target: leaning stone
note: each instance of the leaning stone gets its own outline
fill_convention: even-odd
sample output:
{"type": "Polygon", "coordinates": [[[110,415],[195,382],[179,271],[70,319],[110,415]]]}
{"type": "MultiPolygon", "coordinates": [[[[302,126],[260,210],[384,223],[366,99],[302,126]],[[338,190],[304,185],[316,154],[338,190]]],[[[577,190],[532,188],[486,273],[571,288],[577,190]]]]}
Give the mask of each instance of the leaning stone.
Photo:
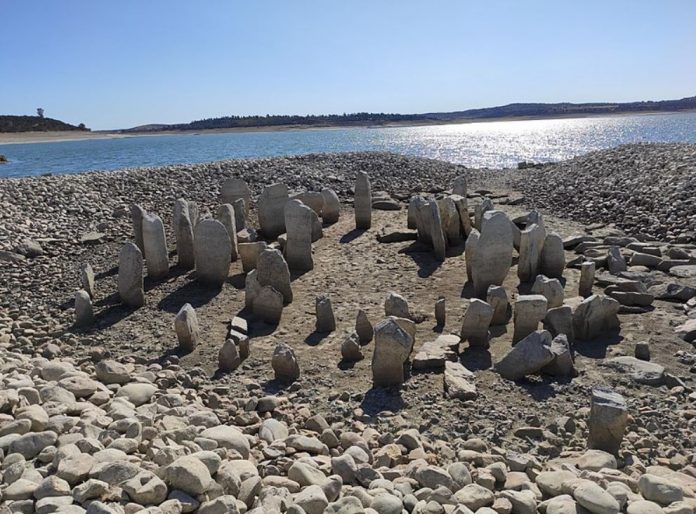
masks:
{"type": "Polygon", "coordinates": [[[180,349],[185,352],[192,352],[198,344],[199,328],[196,313],[190,303],[185,303],[175,317],[175,329],[180,349]]]}
{"type": "Polygon", "coordinates": [[[235,370],[241,363],[241,358],[238,347],[233,339],[227,339],[223,344],[218,354],[218,364],[220,371],[227,372],[235,370]]]}
{"type": "Polygon", "coordinates": [[[581,274],[579,282],[579,296],[586,298],[592,295],[592,290],[594,283],[596,265],[594,261],[586,261],[581,264],[581,274]]]}
{"type": "Polygon", "coordinates": [[[463,317],[461,332],[460,336],[462,341],[468,341],[471,347],[488,348],[490,335],[489,329],[494,312],[494,309],[487,303],[478,299],[472,299],[463,317]]]}
{"type": "Polygon", "coordinates": [[[324,223],[330,224],[335,223],[339,220],[340,214],[340,204],[339,199],[335,191],[329,188],[324,188],[321,192],[324,203],[322,213],[322,219],[324,223]]]}
{"type": "Polygon", "coordinates": [[[131,243],[126,243],[121,250],[119,257],[118,282],[118,290],[120,298],[125,304],[136,308],[141,306],[145,303],[144,293],[143,270],[143,258],[141,252],[135,244],[131,243]]]}
{"type": "Polygon", "coordinates": [[[87,327],[94,323],[94,316],[92,304],[89,294],[84,290],[80,290],[76,292],[75,301],[75,325],[79,327],[87,327]]]}
{"type": "Polygon", "coordinates": [[[541,272],[548,277],[559,279],[563,278],[563,271],[565,267],[565,257],[562,238],[557,233],[553,233],[546,236],[543,246],[541,258],[541,272]]]}
{"type": "Polygon", "coordinates": [[[532,224],[521,232],[518,268],[518,276],[521,282],[532,282],[540,272],[543,247],[546,237],[545,229],[541,226],[537,224],[532,224]]]}
{"type": "Polygon", "coordinates": [[[403,383],[405,378],[404,371],[404,365],[412,350],[414,339],[398,322],[395,318],[391,317],[378,323],[375,327],[375,347],[371,366],[374,386],[380,387],[385,386],[399,385],[403,383]]]}
{"type": "Polygon", "coordinates": [[[544,329],[548,330],[554,338],[555,337],[563,333],[567,338],[571,345],[574,341],[573,315],[571,306],[563,305],[548,310],[543,321],[544,329]]]}
{"type": "Polygon", "coordinates": [[[354,201],[354,205],[356,229],[361,230],[366,230],[371,227],[372,207],[371,188],[368,175],[364,172],[358,172],[356,177],[354,201]]]}
{"type": "Polygon", "coordinates": [[[457,207],[453,198],[451,197],[446,197],[437,202],[440,212],[440,216],[442,223],[442,228],[446,239],[449,244],[455,245],[460,243],[462,239],[461,223],[457,207]]]}
{"type": "Polygon", "coordinates": [[[282,294],[285,305],[293,301],[293,295],[291,285],[291,278],[288,266],[280,251],[272,248],[266,248],[259,254],[256,266],[256,277],[260,286],[271,286],[282,294]]]}
{"type": "Polygon", "coordinates": [[[597,388],[592,391],[590,414],[588,421],[589,432],[588,443],[588,448],[602,450],[615,455],[618,453],[628,421],[628,412],[626,402],[621,395],[609,389],[597,388]]]}
{"type": "Polygon", "coordinates": [[[245,209],[245,214],[248,214],[248,210],[251,203],[251,191],[247,183],[241,179],[233,177],[222,183],[221,190],[221,194],[220,199],[222,204],[230,204],[234,205],[236,201],[240,200],[244,201],[245,209]]]}
{"type": "Polygon", "coordinates": [[[226,230],[230,238],[231,246],[231,261],[236,261],[238,257],[238,249],[237,232],[235,214],[233,206],[229,204],[223,204],[218,207],[216,214],[216,219],[222,223],[226,230]]]}
{"type": "Polygon", "coordinates": [[[184,269],[193,269],[195,265],[194,238],[193,225],[188,211],[184,211],[181,215],[175,227],[176,242],[178,262],[179,266],[184,269]]]}
{"type": "Polygon", "coordinates": [[[549,278],[544,275],[538,275],[532,287],[531,292],[534,294],[539,294],[544,296],[547,300],[549,309],[561,306],[564,300],[564,291],[563,286],[557,278],[549,278]]]}
{"type": "Polygon", "coordinates": [[[506,325],[511,315],[511,309],[505,289],[501,286],[492,285],[488,287],[486,298],[486,302],[493,308],[493,315],[490,322],[491,326],[502,325],[506,325]]]}
{"type": "Polygon", "coordinates": [[[286,224],[285,209],[289,199],[287,186],[283,183],[276,183],[265,188],[259,197],[257,207],[260,230],[266,238],[273,239],[286,231],[286,224]]]}
{"type": "Polygon", "coordinates": [[[144,216],[146,215],[146,211],[140,205],[136,204],[132,204],[130,208],[135,243],[138,248],[143,255],[145,253],[145,249],[144,245],[142,224],[144,216]]]}
{"type": "Polygon", "coordinates": [[[360,344],[365,344],[369,343],[372,339],[374,335],[374,331],[371,323],[364,310],[359,310],[356,317],[355,330],[359,338],[360,344]]]}
{"type": "Polygon", "coordinates": [[[316,324],[315,328],[316,332],[323,333],[332,332],[336,330],[336,323],[330,298],[326,295],[316,296],[315,304],[316,316],[316,324]]]}
{"type": "Polygon", "coordinates": [[[573,377],[575,373],[573,357],[568,340],[565,334],[558,334],[552,341],[551,346],[551,350],[554,356],[552,361],[541,369],[542,372],[548,375],[559,377],[573,377]]]}
{"type": "Polygon", "coordinates": [[[256,269],[259,255],[269,247],[265,241],[257,241],[255,242],[238,243],[238,253],[242,263],[242,268],[244,273],[248,273],[255,269],[256,269]]]}
{"type": "Polygon", "coordinates": [[[94,293],[95,281],[94,272],[91,265],[86,262],[80,265],[80,283],[83,290],[85,290],[92,299],[94,298],[94,293]]]}
{"type": "Polygon", "coordinates": [[[517,380],[539,371],[554,359],[554,354],[551,349],[551,345],[552,341],[550,333],[544,330],[532,332],[519,342],[499,361],[495,365],[496,371],[502,376],[510,380],[517,380]]]}
{"type": "Polygon", "coordinates": [[[490,285],[502,285],[512,264],[512,249],[513,251],[511,224],[506,215],[499,211],[489,211],[483,215],[481,234],[472,252],[473,258],[471,269],[473,275],[474,291],[474,296],[481,299],[485,296],[490,285]]]}
{"type": "Polygon", "coordinates": [[[435,313],[436,325],[439,327],[444,327],[446,323],[446,301],[444,297],[441,297],[436,300],[435,305],[435,310],[434,308],[435,313]]]}
{"type": "Polygon", "coordinates": [[[169,270],[168,255],[164,226],[159,216],[152,214],[147,214],[143,217],[142,226],[143,238],[145,250],[145,258],[148,276],[155,279],[163,278],[167,275],[169,270]]]}
{"type": "Polygon", "coordinates": [[[217,220],[206,219],[196,225],[194,233],[194,244],[197,280],[216,286],[221,286],[228,277],[232,249],[230,238],[224,225],[217,220]]]}
{"type": "Polygon", "coordinates": [[[253,313],[258,316],[265,322],[272,325],[277,325],[280,321],[282,315],[283,305],[283,295],[271,286],[262,286],[253,300],[253,313]]]}
{"type": "Polygon", "coordinates": [[[514,305],[514,323],[513,344],[521,340],[537,330],[539,323],[545,318],[548,303],[546,298],[541,295],[520,295],[514,305]]]}
{"type": "Polygon", "coordinates": [[[341,345],[341,354],[343,360],[348,362],[361,360],[365,357],[362,352],[358,333],[352,332],[344,339],[341,345]]]}
{"type": "Polygon", "coordinates": [[[411,316],[407,300],[402,296],[394,292],[390,292],[385,300],[384,308],[386,316],[397,316],[395,317],[410,319],[411,316]]]}
{"type": "Polygon", "coordinates": [[[620,307],[619,302],[611,298],[597,295],[593,295],[581,302],[573,314],[573,322],[575,338],[581,340],[591,340],[601,335],[619,330],[620,325],[619,320],[617,315],[620,307]]]}
{"type": "Polygon", "coordinates": [[[300,370],[299,365],[292,348],[288,345],[284,343],[278,343],[274,351],[272,359],[272,365],[276,380],[287,382],[291,382],[297,380],[300,375],[300,370]]]}
{"type": "Polygon", "coordinates": [[[444,388],[448,397],[463,400],[474,400],[478,395],[475,385],[472,383],[474,379],[474,374],[458,362],[445,361],[445,371],[443,376],[444,382],[444,388]]]}
{"type": "Polygon", "coordinates": [[[285,210],[285,222],[287,239],[285,247],[285,252],[287,263],[290,269],[294,271],[308,271],[313,269],[312,246],[312,223],[313,217],[317,215],[307,206],[297,200],[291,200],[287,202],[285,210]]]}

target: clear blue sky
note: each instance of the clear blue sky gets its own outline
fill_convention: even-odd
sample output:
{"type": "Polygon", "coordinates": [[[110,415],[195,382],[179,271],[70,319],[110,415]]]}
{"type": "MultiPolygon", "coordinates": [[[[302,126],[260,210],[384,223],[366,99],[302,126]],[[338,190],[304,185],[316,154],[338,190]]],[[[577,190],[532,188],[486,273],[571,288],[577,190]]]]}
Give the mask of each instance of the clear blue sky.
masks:
{"type": "Polygon", "coordinates": [[[36,107],[45,107],[46,115],[98,129],[128,127],[148,123],[172,123],[231,114],[300,114],[368,111],[401,113],[446,111],[530,101],[623,101],[678,98],[696,95],[696,1],[592,0],[575,1],[359,0],[0,0],[0,114],[34,114],[36,107]]]}

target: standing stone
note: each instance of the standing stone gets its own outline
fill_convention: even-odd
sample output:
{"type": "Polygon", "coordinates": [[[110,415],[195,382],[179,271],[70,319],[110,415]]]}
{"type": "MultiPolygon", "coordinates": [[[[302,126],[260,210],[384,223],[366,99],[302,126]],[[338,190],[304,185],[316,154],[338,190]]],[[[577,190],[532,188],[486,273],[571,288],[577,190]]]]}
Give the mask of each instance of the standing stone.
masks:
{"type": "Polygon", "coordinates": [[[417,229],[417,220],[419,204],[418,196],[410,197],[407,213],[407,229],[417,229]]]}
{"type": "Polygon", "coordinates": [[[276,249],[266,248],[259,255],[256,265],[256,278],[261,286],[271,286],[283,296],[283,302],[287,304],[293,301],[290,272],[288,266],[280,251],[276,249]]]}
{"type": "Polygon", "coordinates": [[[218,356],[218,366],[221,371],[228,372],[235,370],[241,363],[241,358],[238,347],[233,339],[226,339],[220,349],[218,356]]]}
{"type": "Polygon", "coordinates": [[[549,331],[553,337],[563,334],[567,337],[568,341],[572,344],[574,340],[573,316],[572,309],[569,305],[564,305],[549,309],[543,321],[544,329],[549,331]]]}
{"type": "Polygon", "coordinates": [[[95,278],[93,269],[89,263],[85,262],[80,265],[80,282],[81,286],[89,295],[93,300],[94,296],[95,278]]]}
{"type": "Polygon", "coordinates": [[[295,199],[300,201],[312,209],[317,215],[321,215],[324,207],[324,198],[321,192],[311,191],[305,191],[297,194],[295,194],[289,198],[291,199],[295,199]]]}
{"type": "Polygon", "coordinates": [[[231,243],[230,238],[223,224],[216,220],[210,219],[205,219],[196,226],[194,234],[194,245],[197,280],[216,286],[221,286],[227,278],[229,272],[231,253],[231,243]]]}
{"type": "Polygon", "coordinates": [[[118,290],[121,300],[127,305],[133,307],[140,307],[145,304],[143,277],[143,257],[139,248],[133,243],[126,243],[121,250],[119,257],[118,280],[118,290]]]}
{"type": "Polygon", "coordinates": [[[143,239],[145,250],[145,258],[148,276],[155,279],[163,278],[167,275],[169,270],[168,255],[165,232],[162,221],[159,216],[152,214],[146,214],[143,218],[142,225],[143,239]]]}
{"type": "Polygon", "coordinates": [[[335,191],[329,188],[324,188],[321,192],[323,198],[324,204],[322,212],[322,218],[324,223],[329,224],[335,223],[339,220],[340,214],[340,204],[339,199],[335,191]]]}
{"type": "Polygon", "coordinates": [[[182,213],[176,226],[176,240],[178,263],[181,268],[186,269],[193,269],[195,265],[194,239],[193,224],[190,218],[189,210],[182,213]]]}
{"type": "Polygon", "coordinates": [[[561,306],[564,300],[564,290],[562,285],[558,279],[552,279],[542,275],[538,275],[532,287],[531,292],[534,294],[539,294],[544,296],[547,300],[549,309],[561,306]]]}
{"type": "Polygon", "coordinates": [[[541,264],[541,257],[546,236],[544,227],[537,224],[533,224],[524,229],[521,233],[518,268],[518,276],[521,282],[525,283],[533,281],[540,272],[541,264]]]}
{"type": "Polygon", "coordinates": [[[240,198],[233,203],[232,204],[234,210],[235,224],[236,229],[238,232],[246,228],[247,222],[246,224],[248,208],[244,199],[240,198]]]}
{"type": "Polygon", "coordinates": [[[147,212],[140,205],[136,204],[132,204],[130,208],[135,243],[139,250],[144,254],[145,250],[143,238],[142,221],[147,212]]]}
{"type": "Polygon", "coordinates": [[[276,183],[264,189],[258,200],[258,215],[260,230],[266,238],[273,239],[286,231],[286,224],[285,209],[289,199],[287,186],[283,183],[276,183]]]}
{"type": "Polygon", "coordinates": [[[446,239],[449,244],[454,245],[460,243],[462,239],[462,235],[460,217],[454,199],[451,197],[446,197],[437,202],[439,208],[443,231],[446,239]]]}
{"type": "Polygon", "coordinates": [[[432,240],[430,232],[431,226],[428,206],[429,202],[423,197],[417,194],[412,200],[414,210],[415,222],[417,233],[417,240],[426,245],[432,245],[432,240]]]}
{"type": "Polygon", "coordinates": [[[192,352],[198,344],[199,332],[199,328],[196,313],[191,304],[187,303],[182,306],[175,318],[175,329],[180,349],[185,352],[192,352]]]}
{"type": "Polygon", "coordinates": [[[488,211],[483,216],[480,238],[473,240],[471,271],[473,276],[474,294],[477,298],[484,298],[490,285],[502,285],[512,264],[512,253],[513,249],[511,223],[505,214],[500,211],[488,211]]]}
{"type": "Polygon", "coordinates": [[[92,304],[89,294],[84,290],[82,289],[77,292],[75,298],[75,325],[79,327],[86,327],[90,325],[94,322],[94,316],[92,304]]]}
{"type": "Polygon", "coordinates": [[[474,225],[477,230],[482,231],[482,226],[484,214],[487,212],[494,210],[493,201],[489,198],[484,198],[481,203],[475,206],[475,214],[474,225]]]}
{"type": "Polygon", "coordinates": [[[265,322],[271,325],[278,325],[282,316],[283,304],[283,295],[271,286],[262,286],[253,300],[253,313],[258,316],[265,322]]]}
{"type": "Polygon", "coordinates": [[[611,274],[617,274],[627,270],[627,265],[625,259],[622,254],[619,246],[610,246],[608,250],[607,257],[607,268],[611,274]]]}
{"type": "Polygon", "coordinates": [[[459,195],[466,198],[467,194],[467,179],[465,175],[460,175],[455,178],[453,182],[452,193],[456,195],[459,195]]]}
{"type": "Polygon", "coordinates": [[[311,214],[311,228],[312,226],[311,234],[311,241],[312,243],[317,241],[323,237],[323,226],[318,214],[312,209],[311,214]]]}
{"type": "Polygon", "coordinates": [[[260,292],[262,287],[257,278],[257,270],[253,270],[249,271],[245,278],[245,286],[244,290],[245,294],[245,307],[250,309],[254,312],[254,301],[260,292]]]}
{"type": "Polygon", "coordinates": [[[175,201],[173,211],[172,222],[172,226],[173,232],[176,238],[178,232],[178,228],[179,222],[183,214],[185,213],[190,216],[188,204],[186,200],[182,198],[180,198],[175,201]]]}
{"type": "Polygon", "coordinates": [[[435,313],[436,325],[439,327],[444,327],[446,323],[446,299],[443,297],[439,297],[435,303],[435,310],[434,308],[435,313]]]}
{"type": "Polygon", "coordinates": [[[575,375],[574,361],[567,336],[564,334],[559,334],[552,340],[551,347],[551,351],[554,355],[553,360],[542,368],[542,373],[553,376],[560,377],[571,377],[575,375]]]}
{"type": "Polygon", "coordinates": [[[298,200],[292,200],[287,203],[285,210],[285,225],[287,229],[287,239],[285,249],[286,258],[289,268],[294,271],[308,271],[313,269],[312,246],[312,220],[315,215],[311,209],[298,200]]]}
{"type": "Polygon", "coordinates": [[[626,402],[621,395],[609,389],[603,388],[596,388],[592,392],[590,413],[588,422],[589,428],[588,448],[597,449],[616,455],[619,450],[628,421],[628,412],[626,402]]]}
{"type": "Polygon", "coordinates": [[[411,316],[407,300],[402,296],[394,292],[390,292],[385,300],[384,308],[386,316],[395,316],[401,318],[410,319],[411,316]]]}
{"type": "Polygon", "coordinates": [[[546,314],[548,303],[546,298],[542,295],[519,295],[514,305],[514,320],[513,345],[524,338],[531,333],[537,331],[539,323],[543,320],[546,314]]]}
{"type": "Polygon", "coordinates": [[[300,375],[300,370],[299,365],[293,350],[290,346],[284,343],[278,343],[274,351],[272,358],[272,368],[273,368],[276,380],[284,382],[292,382],[298,379],[300,375]]]}
{"type": "Polygon", "coordinates": [[[464,236],[468,236],[472,230],[471,217],[470,219],[468,208],[468,202],[466,196],[452,195],[451,197],[454,202],[458,212],[460,223],[461,228],[461,232],[464,236]]]}
{"type": "Polygon", "coordinates": [[[480,233],[477,229],[472,229],[467,238],[465,245],[465,262],[467,277],[467,281],[473,285],[474,285],[473,267],[475,259],[475,253],[480,243],[480,233]]]}
{"type": "Polygon", "coordinates": [[[378,323],[375,327],[375,347],[371,366],[374,386],[379,387],[403,384],[405,378],[404,369],[404,364],[407,360],[413,347],[414,341],[413,337],[399,324],[395,318],[388,318],[378,323]]]}
{"type": "Polygon", "coordinates": [[[494,309],[487,303],[478,299],[472,299],[463,317],[462,326],[460,335],[461,341],[468,341],[471,347],[488,348],[489,344],[490,334],[489,329],[494,312],[494,309]]]}
{"type": "Polygon", "coordinates": [[[237,200],[244,200],[245,213],[247,216],[249,207],[251,203],[251,191],[247,183],[243,180],[239,178],[231,178],[222,183],[220,201],[224,204],[230,204],[234,205],[237,200]]]}
{"type": "Polygon", "coordinates": [[[323,333],[332,332],[336,330],[336,323],[330,298],[324,294],[320,296],[316,297],[315,303],[316,317],[316,323],[315,328],[316,332],[323,333]]]}
{"type": "Polygon", "coordinates": [[[429,202],[429,215],[431,240],[436,259],[441,261],[445,261],[446,251],[446,245],[445,236],[443,230],[442,220],[440,214],[440,210],[436,201],[429,202]]]}
{"type": "Polygon", "coordinates": [[[371,227],[372,207],[371,188],[368,175],[364,172],[358,172],[356,177],[354,201],[354,205],[356,229],[361,230],[366,230],[371,227]]]}
{"type": "Polygon", "coordinates": [[[557,233],[553,233],[546,236],[543,246],[541,260],[541,272],[548,277],[560,279],[563,277],[563,273],[565,266],[565,256],[562,238],[557,233]]]}
{"type": "Polygon", "coordinates": [[[191,201],[187,201],[189,216],[192,226],[195,230],[195,226],[199,223],[200,219],[200,213],[199,208],[196,202],[191,201]]]}
{"type": "Polygon", "coordinates": [[[573,315],[573,321],[574,331],[576,339],[588,341],[604,334],[616,331],[621,327],[617,316],[620,306],[619,302],[612,298],[604,296],[593,295],[580,303],[573,315]]]}
{"type": "Polygon", "coordinates": [[[342,360],[349,362],[358,361],[364,358],[362,351],[358,334],[353,332],[346,336],[341,345],[341,350],[342,360]]]}
{"type": "Polygon", "coordinates": [[[511,309],[506,291],[502,286],[490,285],[487,291],[486,301],[493,309],[493,315],[490,322],[492,326],[507,324],[511,314],[511,309]]]}
{"type": "Polygon", "coordinates": [[[356,317],[355,330],[359,338],[360,344],[365,344],[369,343],[372,339],[374,335],[374,330],[365,311],[360,309],[356,317]]]}
{"type": "Polygon", "coordinates": [[[552,350],[552,339],[550,333],[544,330],[531,332],[509,351],[500,361],[496,362],[494,366],[496,371],[502,376],[510,380],[517,380],[529,375],[537,372],[552,362],[555,356],[552,350]]]}
{"type": "Polygon", "coordinates": [[[594,261],[586,261],[581,264],[581,273],[579,283],[579,296],[586,298],[592,295],[592,290],[594,282],[595,273],[596,265],[594,261]]]}
{"type": "Polygon", "coordinates": [[[237,260],[238,256],[237,228],[236,227],[235,212],[233,206],[229,204],[224,204],[219,206],[216,212],[216,219],[221,222],[227,231],[231,244],[231,259],[233,262],[237,260]]]}
{"type": "Polygon", "coordinates": [[[242,262],[242,268],[244,273],[248,273],[255,269],[256,269],[259,255],[269,247],[265,241],[256,241],[254,242],[238,243],[238,254],[242,262]]]}

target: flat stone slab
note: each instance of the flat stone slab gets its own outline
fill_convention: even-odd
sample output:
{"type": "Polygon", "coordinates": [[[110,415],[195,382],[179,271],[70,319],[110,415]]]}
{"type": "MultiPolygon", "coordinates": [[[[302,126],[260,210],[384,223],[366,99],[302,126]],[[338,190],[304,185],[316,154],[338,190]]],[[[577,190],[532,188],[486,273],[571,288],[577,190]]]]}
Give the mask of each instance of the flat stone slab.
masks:
{"type": "Polygon", "coordinates": [[[454,335],[440,335],[435,340],[426,342],[421,347],[414,357],[412,363],[412,367],[419,370],[434,369],[443,369],[447,362],[457,357],[457,349],[460,342],[460,338],[454,335]]]}
{"type": "Polygon", "coordinates": [[[445,361],[444,388],[449,398],[455,398],[463,400],[468,400],[475,399],[478,395],[476,387],[472,382],[474,378],[474,374],[458,362],[445,361]]]}
{"type": "Polygon", "coordinates": [[[696,277],[696,265],[682,265],[680,266],[675,266],[670,269],[669,272],[670,275],[681,278],[687,278],[696,277]]]}
{"type": "Polygon", "coordinates": [[[649,385],[661,385],[664,381],[665,368],[658,364],[651,362],[641,360],[628,356],[622,356],[605,360],[602,365],[620,370],[631,374],[633,380],[637,383],[649,385]]]}

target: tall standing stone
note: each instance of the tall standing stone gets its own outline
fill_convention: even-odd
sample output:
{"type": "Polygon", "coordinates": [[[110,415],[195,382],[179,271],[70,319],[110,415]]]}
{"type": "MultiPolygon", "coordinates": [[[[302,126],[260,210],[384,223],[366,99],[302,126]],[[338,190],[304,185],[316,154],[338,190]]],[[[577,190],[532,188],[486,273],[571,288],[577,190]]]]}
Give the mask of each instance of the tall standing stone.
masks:
{"type": "Polygon", "coordinates": [[[374,385],[378,387],[385,386],[400,385],[405,381],[404,364],[412,351],[414,339],[395,319],[390,317],[378,323],[375,327],[375,346],[371,365],[374,385]]]}
{"type": "Polygon", "coordinates": [[[589,429],[588,447],[592,449],[598,449],[616,455],[619,450],[628,422],[628,412],[626,402],[621,395],[609,389],[597,388],[592,391],[592,398],[588,423],[589,429]]]}
{"type": "Polygon", "coordinates": [[[490,324],[494,326],[507,324],[511,313],[511,309],[506,291],[502,286],[490,285],[487,291],[486,301],[493,309],[493,315],[490,324]]]}
{"type": "Polygon", "coordinates": [[[180,198],[175,201],[173,211],[172,222],[172,226],[173,232],[176,238],[178,232],[178,226],[181,216],[185,213],[190,216],[189,210],[188,203],[185,199],[180,198]]]}
{"type": "Polygon", "coordinates": [[[276,183],[264,189],[258,200],[258,215],[260,230],[266,238],[275,238],[286,231],[285,209],[289,199],[287,186],[283,183],[276,183]]]}
{"type": "Polygon", "coordinates": [[[145,258],[148,276],[155,279],[163,278],[167,275],[169,270],[168,253],[164,226],[160,217],[154,214],[146,214],[143,218],[142,226],[145,251],[145,258]]]}
{"type": "Polygon", "coordinates": [[[323,198],[324,204],[322,212],[322,219],[324,223],[330,224],[335,223],[339,220],[340,214],[340,204],[339,199],[335,191],[329,188],[324,188],[321,192],[323,198]]]}
{"type": "Polygon", "coordinates": [[[445,237],[448,243],[454,245],[458,244],[462,239],[462,235],[460,217],[454,199],[451,197],[445,197],[437,202],[439,207],[442,227],[445,237]]]}
{"type": "Polygon", "coordinates": [[[301,202],[297,200],[292,200],[287,203],[285,210],[285,222],[287,238],[285,249],[286,259],[290,270],[297,271],[308,271],[313,269],[312,246],[312,222],[314,214],[312,210],[301,202]]]}
{"type": "Polygon", "coordinates": [[[318,216],[322,214],[324,206],[324,198],[321,192],[311,191],[304,191],[299,193],[295,194],[290,197],[291,201],[295,199],[300,201],[312,209],[318,216]]]}
{"type": "Polygon", "coordinates": [[[416,229],[417,227],[418,206],[419,202],[418,197],[415,196],[410,198],[407,211],[407,229],[416,229]]]}
{"type": "Polygon", "coordinates": [[[199,333],[199,327],[196,313],[191,304],[187,303],[182,306],[175,318],[175,329],[180,349],[185,352],[190,352],[194,350],[198,343],[199,333]]]}
{"type": "Polygon", "coordinates": [[[477,229],[472,229],[467,238],[465,245],[465,264],[467,277],[467,281],[474,285],[474,279],[473,268],[475,260],[475,255],[480,243],[480,233],[477,229]]]}
{"type": "Polygon", "coordinates": [[[231,243],[230,238],[224,225],[215,219],[205,219],[196,226],[194,233],[194,245],[197,280],[216,286],[221,286],[228,277],[231,255],[231,243]]]}
{"type": "Polygon", "coordinates": [[[244,199],[240,198],[232,204],[234,210],[235,224],[236,230],[240,231],[246,228],[247,224],[247,217],[248,207],[247,207],[244,199]]]}
{"type": "Polygon", "coordinates": [[[521,232],[518,268],[518,278],[524,283],[533,281],[540,272],[541,264],[541,258],[544,242],[546,238],[545,229],[541,226],[537,224],[533,224],[521,232]]]}
{"type": "Polygon", "coordinates": [[[238,243],[238,254],[242,262],[243,273],[248,273],[255,269],[260,255],[268,246],[265,241],[256,241],[254,242],[238,243]]]}
{"type": "Polygon", "coordinates": [[[94,298],[95,294],[95,281],[94,272],[92,266],[87,262],[85,262],[80,265],[80,283],[82,288],[89,294],[90,298],[94,298]]]}
{"type": "Polygon", "coordinates": [[[596,265],[594,261],[586,261],[581,264],[581,273],[579,283],[579,296],[586,298],[592,295],[592,290],[594,283],[596,265]]]}
{"type": "Polygon", "coordinates": [[[142,221],[147,212],[140,205],[136,204],[132,204],[130,207],[131,216],[135,243],[139,250],[144,254],[145,250],[143,238],[142,221]]]}
{"type": "Polygon", "coordinates": [[[469,235],[473,227],[472,226],[468,208],[468,202],[466,197],[458,195],[453,195],[449,198],[451,198],[456,206],[459,217],[461,229],[461,233],[465,236],[469,235]]]}
{"type": "Polygon", "coordinates": [[[220,197],[221,203],[234,205],[236,201],[240,200],[240,199],[244,201],[245,215],[247,215],[251,200],[251,191],[247,183],[242,179],[233,177],[233,178],[228,179],[222,184],[220,197]]]}
{"type": "Polygon", "coordinates": [[[276,249],[266,248],[259,254],[256,266],[256,278],[261,286],[270,286],[277,290],[283,297],[285,305],[293,301],[293,294],[291,286],[291,278],[288,266],[280,251],[276,249]]]}
{"type": "Polygon", "coordinates": [[[558,279],[553,278],[549,278],[543,275],[538,275],[532,287],[531,292],[534,294],[539,294],[544,296],[547,300],[549,309],[561,306],[564,300],[564,288],[558,279]]]}
{"type": "MultiPolygon", "coordinates": [[[[502,285],[512,264],[512,256],[513,246],[511,228],[511,223],[505,214],[500,211],[489,211],[484,214],[481,224],[481,234],[477,241],[474,237],[471,243],[473,247],[466,255],[472,254],[471,272],[473,276],[474,294],[477,298],[484,298],[490,285],[502,285]]],[[[469,245],[467,240],[467,250],[469,245]]]]}
{"type": "Polygon", "coordinates": [[[513,345],[533,332],[537,331],[539,323],[545,318],[548,304],[546,297],[542,295],[520,295],[517,299],[514,305],[514,320],[513,345]]]}
{"type": "Polygon", "coordinates": [[[133,243],[126,243],[123,247],[119,256],[118,281],[118,290],[120,298],[126,305],[137,308],[141,306],[145,303],[143,277],[143,257],[139,248],[133,243]]]}
{"type": "Polygon", "coordinates": [[[320,295],[315,299],[316,322],[315,331],[321,333],[326,333],[336,331],[336,323],[331,301],[330,297],[326,295],[320,295]]]}
{"type": "Polygon", "coordinates": [[[369,343],[373,338],[374,334],[374,330],[372,325],[365,311],[360,309],[356,317],[355,330],[356,334],[357,333],[360,343],[365,344],[369,343]]]}
{"type": "Polygon", "coordinates": [[[494,312],[494,309],[487,303],[478,299],[472,299],[463,317],[462,326],[460,335],[461,341],[468,341],[471,347],[487,348],[489,345],[489,340],[490,336],[489,329],[494,312]]]}
{"type": "Polygon", "coordinates": [[[565,256],[562,238],[557,233],[553,233],[546,236],[543,246],[541,258],[541,273],[550,278],[562,279],[563,275],[563,271],[565,267],[565,256]]]}
{"type": "Polygon", "coordinates": [[[355,218],[356,224],[356,229],[362,230],[366,230],[371,227],[372,207],[371,188],[368,175],[364,172],[358,172],[356,177],[354,203],[355,218]]]}
{"type": "Polygon", "coordinates": [[[176,237],[177,255],[179,266],[184,269],[193,269],[195,266],[194,239],[193,224],[190,218],[189,210],[181,213],[176,227],[176,237]]]}
{"type": "Polygon", "coordinates": [[[434,314],[435,312],[436,325],[439,327],[444,327],[446,323],[446,301],[445,297],[440,297],[435,301],[435,305],[434,314]]]}
{"type": "Polygon", "coordinates": [[[94,314],[91,299],[87,291],[82,289],[77,292],[75,298],[75,325],[79,327],[86,327],[90,325],[94,322],[94,314]]]}
{"type": "Polygon", "coordinates": [[[465,175],[460,175],[455,178],[453,182],[452,193],[456,195],[459,195],[466,198],[467,194],[467,179],[465,175]]]}
{"type": "Polygon", "coordinates": [[[489,198],[484,198],[481,203],[475,206],[475,221],[474,225],[477,230],[482,231],[483,216],[486,212],[494,210],[493,201],[489,198]]]}
{"type": "Polygon", "coordinates": [[[216,212],[216,219],[224,225],[230,238],[231,248],[231,260],[236,261],[238,257],[238,251],[237,232],[235,216],[235,212],[233,206],[229,204],[224,204],[219,206],[216,212]]]}

